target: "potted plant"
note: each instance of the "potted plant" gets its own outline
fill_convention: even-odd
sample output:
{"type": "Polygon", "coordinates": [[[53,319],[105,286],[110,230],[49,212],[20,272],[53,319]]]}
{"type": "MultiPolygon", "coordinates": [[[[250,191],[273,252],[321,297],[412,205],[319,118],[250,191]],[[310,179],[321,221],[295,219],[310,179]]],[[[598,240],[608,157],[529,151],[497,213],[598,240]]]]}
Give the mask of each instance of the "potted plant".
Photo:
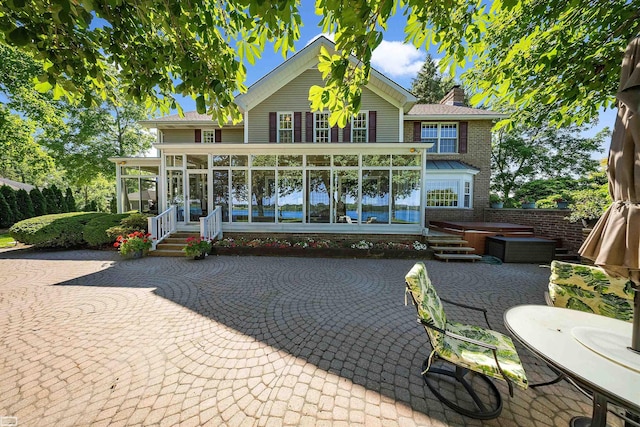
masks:
{"type": "Polygon", "coordinates": [[[558,209],[567,209],[570,202],[569,198],[564,195],[559,195],[555,200],[558,209]]]}
{"type": "Polygon", "coordinates": [[[489,200],[490,202],[490,207],[493,208],[499,209],[503,208],[504,204],[504,203],[501,198],[501,197],[496,194],[490,194],[489,200]]]}
{"type": "Polygon", "coordinates": [[[149,233],[145,233],[141,231],[135,231],[125,236],[119,235],[114,243],[114,247],[118,248],[120,255],[133,258],[139,258],[147,254],[152,245],[152,240],[149,233]]]}
{"type": "Polygon", "coordinates": [[[210,253],[212,246],[211,242],[203,237],[189,237],[186,241],[186,246],[182,250],[187,257],[192,257],[195,259],[203,259],[210,253]]]}
{"type": "Polygon", "coordinates": [[[533,209],[537,206],[535,206],[535,201],[533,200],[529,197],[524,197],[521,201],[521,205],[522,209],[533,209]]]}

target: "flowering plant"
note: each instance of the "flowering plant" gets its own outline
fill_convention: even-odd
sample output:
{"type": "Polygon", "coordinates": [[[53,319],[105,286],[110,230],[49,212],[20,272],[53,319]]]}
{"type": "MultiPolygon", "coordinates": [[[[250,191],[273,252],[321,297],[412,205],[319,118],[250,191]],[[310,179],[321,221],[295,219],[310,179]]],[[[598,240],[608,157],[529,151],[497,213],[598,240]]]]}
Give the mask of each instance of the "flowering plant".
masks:
{"type": "Polygon", "coordinates": [[[362,240],[358,242],[351,245],[351,248],[355,249],[368,250],[372,248],[374,244],[365,240],[362,240]]]}
{"type": "Polygon", "coordinates": [[[203,237],[189,237],[186,241],[186,246],[182,250],[187,257],[196,257],[204,255],[206,256],[211,250],[211,242],[203,237]]]}
{"type": "Polygon", "coordinates": [[[125,236],[127,237],[121,235],[117,237],[114,247],[118,248],[121,255],[125,256],[134,253],[139,252],[143,255],[148,252],[152,245],[152,240],[149,233],[145,233],[141,231],[135,231],[125,236]]]}

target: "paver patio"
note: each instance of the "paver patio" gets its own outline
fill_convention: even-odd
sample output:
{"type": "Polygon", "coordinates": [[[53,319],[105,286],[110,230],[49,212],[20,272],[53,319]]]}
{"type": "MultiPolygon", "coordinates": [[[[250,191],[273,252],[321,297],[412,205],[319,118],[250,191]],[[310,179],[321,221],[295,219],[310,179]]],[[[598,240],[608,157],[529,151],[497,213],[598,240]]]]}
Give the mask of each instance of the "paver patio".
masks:
{"type": "MultiPolygon", "coordinates": [[[[36,252],[0,251],[0,416],[17,416],[18,426],[125,425],[198,425],[261,426],[284,425],[449,426],[472,425],[524,426],[567,426],[572,416],[590,413],[590,402],[565,383],[534,390],[517,390],[511,399],[503,382],[497,384],[506,402],[501,417],[484,423],[462,417],[439,402],[423,384],[419,366],[430,350],[424,330],[415,322],[415,308],[404,305],[404,276],[413,264],[412,260],[212,257],[200,262],[174,257],[121,260],[115,252],[99,251],[36,252]]],[[[505,332],[501,314],[507,307],[524,303],[542,303],[550,270],[533,265],[428,262],[427,267],[441,297],[489,308],[493,328],[505,332]]],[[[531,383],[552,376],[542,362],[518,346],[531,383]]],[[[482,322],[448,307],[449,315],[468,322],[482,322]]]]}

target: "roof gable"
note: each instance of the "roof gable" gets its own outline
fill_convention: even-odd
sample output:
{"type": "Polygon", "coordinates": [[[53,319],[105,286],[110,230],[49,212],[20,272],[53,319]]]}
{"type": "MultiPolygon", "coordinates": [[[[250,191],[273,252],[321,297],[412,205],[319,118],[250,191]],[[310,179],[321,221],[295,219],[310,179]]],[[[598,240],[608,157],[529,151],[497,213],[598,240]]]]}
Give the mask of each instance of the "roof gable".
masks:
{"type": "MultiPolygon", "coordinates": [[[[320,50],[323,46],[331,51],[335,49],[335,44],[325,37],[321,36],[315,40],[250,86],[246,93],[236,97],[235,102],[243,110],[248,111],[265,100],[271,95],[308,69],[316,67],[319,61],[318,57],[320,50]]],[[[416,100],[414,95],[376,70],[372,68],[367,88],[385,99],[391,103],[408,111],[416,100]]],[[[355,57],[351,62],[356,63],[355,57]]]]}

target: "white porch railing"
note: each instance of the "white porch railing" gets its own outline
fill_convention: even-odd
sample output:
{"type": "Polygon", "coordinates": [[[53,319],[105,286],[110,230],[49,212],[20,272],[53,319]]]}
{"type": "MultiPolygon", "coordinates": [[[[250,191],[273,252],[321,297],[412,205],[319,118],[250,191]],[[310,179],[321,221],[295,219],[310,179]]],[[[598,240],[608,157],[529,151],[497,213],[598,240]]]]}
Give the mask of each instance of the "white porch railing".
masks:
{"type": "Polygon", "coordinates": [[[152,246],[151,250],[155,250],[158,243],[159,243],[171,234],[171,233],[176,231],[177,227],[177,207],[173,205],[166,210],[155,217],[148,217],[148,229],[152,239],[152,246]]]}
{"type": "Polygon", "coordinates": [[[223,237],[222,224],[222,206],[216,206],[214,210],[210,214],[205,217],[200,217],[200,235],[206,240],[212,240],[223,237]]]}

